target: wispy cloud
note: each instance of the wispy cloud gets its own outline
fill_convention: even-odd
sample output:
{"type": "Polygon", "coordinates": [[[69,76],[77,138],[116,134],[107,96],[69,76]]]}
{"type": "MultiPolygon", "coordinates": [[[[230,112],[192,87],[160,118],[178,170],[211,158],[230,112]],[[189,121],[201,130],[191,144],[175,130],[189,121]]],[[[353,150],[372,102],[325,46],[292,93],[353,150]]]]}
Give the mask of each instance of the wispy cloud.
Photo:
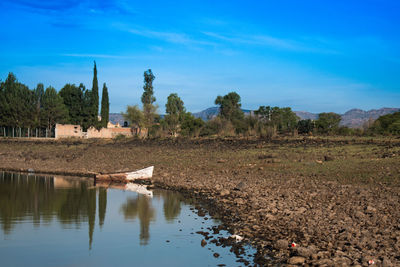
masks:
{"type": "Polygon", "coordinates": [[[164,41],[171,43],[185,45],[215,45],[215,43],[207,41],[202,40],[198,40],[194,38],[192,38],[188,35],[183,33],[169,32],[157,31],[143,30],[133,29],[129,29],[128,32],[129,32],[136,35],[141,36],[148,38],[156,39],[164,41]]]}
{"type": "Polygon", "coordinates": [[[213,32],[202,32],[203,34],[212,38],[231,43],[238,44],[245,44],[270,47],[277,49],[292,51],[305,52],[328,53],[335,53],[337,52],[329,49],[319,48],[314,45],[310,45],[299,41],[280,38],[275,37],[268,35],[258,34],[260,35],[225,35],[213,32]]]}
{"type": "Polygon", "coordinates": [[[118,55],[100,54],[79,54],[73,53],[71,54],[61,54],[61,56],[70,57],[74,57],[91,58],[98,58],[115,59],[130,59],[134,57],[132,56],[122,56],[118,55]]]}

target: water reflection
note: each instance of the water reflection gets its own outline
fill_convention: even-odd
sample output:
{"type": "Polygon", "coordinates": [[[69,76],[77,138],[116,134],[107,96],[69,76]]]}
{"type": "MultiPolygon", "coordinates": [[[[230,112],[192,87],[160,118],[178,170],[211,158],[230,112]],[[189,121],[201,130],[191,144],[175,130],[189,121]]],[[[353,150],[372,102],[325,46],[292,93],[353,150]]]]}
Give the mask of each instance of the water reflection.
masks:
{"type": "Polygon", "coordinates": [[[138,194],[136,198],[128,198],[126,202],[121,206],[121,210],[126,220],[135,220],[138,216],[140,223],[140,245],[147,245],[150,237],[149,228],[151,221],[154,221],[155,217],[155,210],[152,206],[151,199],[144,195],[138,194]]]}
{"type": "MultiPolygon", "coordinates": [[[[5,235],[10,234],[15,226],[21,221],[32,220],[34,226],[38,227],[42,224],[48,224],[55,219],[65,228],[69,225],[74,225],[77,229],[81,228],[81,224],[87,222],[88,228],[89,249],[92,249],[93,237],[96,221],[96,211],[98,215],[98,225],[102,229],[106,218],[108,188],[114,188],[131,190],[123,185],[103,184],[94,185],[92,181],[86,179],[59,177],[48,177],[8,173],[2,172],[0,176],[0,224],[5,235]]],[[[130,195],[120,207],[122,213],[126,221],[139,220],[140,228],[140,245],[147,245],[150,238],[150,223],[156,219],[156,211],[148,194],[138,194],[134,196],[130,195]]],[[[171,223],[180,215],[182,198],[179,194],[169,191],[158,191],[156,197],[163,198],[163,214],[166,221],[171,223]]]]}

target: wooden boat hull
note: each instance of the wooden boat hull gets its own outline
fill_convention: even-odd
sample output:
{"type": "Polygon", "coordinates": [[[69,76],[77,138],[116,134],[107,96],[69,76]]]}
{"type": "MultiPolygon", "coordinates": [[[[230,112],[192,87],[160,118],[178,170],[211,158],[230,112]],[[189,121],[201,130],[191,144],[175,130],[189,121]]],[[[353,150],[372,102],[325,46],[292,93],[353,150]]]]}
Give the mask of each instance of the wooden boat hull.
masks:
{"type": "Polygon", "coordinates": [[[135,171],[131,172],[118,173],[106,174],[96,174],[96,180],[104,181],[121,182],[129,182],[137,180],[144,180],[149,179],[151,178],[153,174],[154,166],[150,166],[150,167],[135,171]]]}

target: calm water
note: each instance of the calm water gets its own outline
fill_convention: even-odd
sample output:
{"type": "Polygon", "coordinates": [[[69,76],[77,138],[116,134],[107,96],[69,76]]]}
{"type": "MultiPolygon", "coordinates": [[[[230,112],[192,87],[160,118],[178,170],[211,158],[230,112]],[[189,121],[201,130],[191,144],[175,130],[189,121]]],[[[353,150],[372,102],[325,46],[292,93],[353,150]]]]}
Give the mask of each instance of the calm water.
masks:
{"type": "MultiPolygon", "coordinates": [[[[154,190],[152,197],[145,194],[118,188],[94,186],[92,180],[75,178],[27,176],[0,172],[0,266],[216,266],[221,263],[230,266],[239,266],[236,256],[227,248],[217,247],[209,242],[205,247],[201,247],[202,236],[194,232],[205,231],[218,222],[197,216],[190,205],[183,200],[180,194],[170,191],[154,190]],[[221,254],[219,258],[214,258],[213,253],[221,254]]],[[[220,236],[229,236],[227,232],[221,231],[220,236]]],[[[255,252],[248,247],[248,254],[255,252]]]]}

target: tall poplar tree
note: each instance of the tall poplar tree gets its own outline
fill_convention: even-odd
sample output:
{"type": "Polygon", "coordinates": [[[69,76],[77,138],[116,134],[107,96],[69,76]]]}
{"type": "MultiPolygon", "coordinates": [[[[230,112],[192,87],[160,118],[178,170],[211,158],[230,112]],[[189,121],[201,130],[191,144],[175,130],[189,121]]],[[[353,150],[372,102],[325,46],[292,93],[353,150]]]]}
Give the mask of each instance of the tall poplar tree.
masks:
{"type": "Polygon", "coordinates": [[[96,62],[94,61],[93,80],[91,98],[92,96],[92,106],[91,104],[92,110],[92,125],[96,127],[97,125],[98,127],[98,119],[99,103],[98,82],[97,75],[97,71],[96,62]]]}
{"type": "Polygon", "coordinates": [[[107,126],[109,119],[109,104],[108,89],[106,85],[106,83],[104,83],[103,86],[102,94],[101,111],[101,126],[105,128],[107,128],[107,126]]]}
{"type": "Polygon", "coordinates": [[[150,68],[148,70],[144,72],[144,85],[143,87],[144,91],[142,95],[141,100],[143,104],[143,110],[145,126],[149,129],[153,125],[155,117],[155,115],[157,107],[152,104],[157,100],[154,96],[153,87],[153,82],[155,78],[150,68]]]}

